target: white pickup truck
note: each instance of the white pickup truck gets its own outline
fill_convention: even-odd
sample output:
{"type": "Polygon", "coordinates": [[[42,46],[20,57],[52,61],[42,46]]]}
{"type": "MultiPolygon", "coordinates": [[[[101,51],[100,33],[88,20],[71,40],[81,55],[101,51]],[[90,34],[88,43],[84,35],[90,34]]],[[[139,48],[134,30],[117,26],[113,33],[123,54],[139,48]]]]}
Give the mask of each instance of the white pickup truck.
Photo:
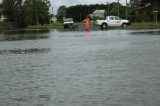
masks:
{"type": "Polygon", "coordinates": [[[96,20],[95,24],[101,26],[102,29],[107,29],[109,25],[110,26],[116,26],[127,27],[127,25],[131,25],[132,24],[128,21],[130,20],[124,20],[120,18],[117,16],[107,16],[105,20],[96,20]]]}

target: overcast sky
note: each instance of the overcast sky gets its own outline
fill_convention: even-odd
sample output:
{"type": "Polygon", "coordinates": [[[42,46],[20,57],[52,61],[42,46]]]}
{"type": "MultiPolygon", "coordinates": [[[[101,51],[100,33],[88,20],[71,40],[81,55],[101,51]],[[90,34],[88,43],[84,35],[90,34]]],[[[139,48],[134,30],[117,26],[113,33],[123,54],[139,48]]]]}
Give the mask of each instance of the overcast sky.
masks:
{"type": "MultiPolygon", "coordinates": [[[[117,0],[50,0],[54,11],[54,15],[55,14],[59,6],[64,5],[68,6],[82,4],[106,4],[104,3],[108,4],[105,2],[117,2],[117,0]]],[[[124,5],[126,4],[126,0],[120,0],[120,3],[124,5]]],[[[128,2],[130,1],[128,0],[127,0],[128,2]]]]}

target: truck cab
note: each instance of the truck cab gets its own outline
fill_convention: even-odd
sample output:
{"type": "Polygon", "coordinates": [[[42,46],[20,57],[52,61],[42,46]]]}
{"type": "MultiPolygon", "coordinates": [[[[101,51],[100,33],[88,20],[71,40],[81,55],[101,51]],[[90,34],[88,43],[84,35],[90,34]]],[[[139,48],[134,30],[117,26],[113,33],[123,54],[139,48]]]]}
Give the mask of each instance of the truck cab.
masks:
{"type": "Polygon", "coordinates": [[[105,20],[108,20],[108,25],[111,26],[119,26],[123,23],[120,22],[122,22],[120,18],[116,16],[110,16],[105,18],[107,19],[105,20]]]}

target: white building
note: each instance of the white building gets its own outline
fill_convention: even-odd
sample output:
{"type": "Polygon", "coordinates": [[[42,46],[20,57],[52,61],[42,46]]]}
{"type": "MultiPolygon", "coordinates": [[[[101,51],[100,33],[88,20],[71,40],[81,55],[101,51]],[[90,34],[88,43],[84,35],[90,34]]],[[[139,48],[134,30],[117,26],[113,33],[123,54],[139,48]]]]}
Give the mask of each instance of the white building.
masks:
{"type": "Polygon", "coordinates": [[[6,16],[2,15],[0,17],[0,22],[2,22],[6,19],[8,19],[4,17],[6,16]]]}
{"type": "Polygon", "coordinates": [[[52,22],[56,22],[57,20],[57,18],[56,17],[52,17],[51,20],[52,22]]]}
{"type": "Polygon", "coordinates": [[[96,10],[91,14],[89,15],[92,17],[99,17],[104,18],[105,12],[105,10],[96,10]]]}

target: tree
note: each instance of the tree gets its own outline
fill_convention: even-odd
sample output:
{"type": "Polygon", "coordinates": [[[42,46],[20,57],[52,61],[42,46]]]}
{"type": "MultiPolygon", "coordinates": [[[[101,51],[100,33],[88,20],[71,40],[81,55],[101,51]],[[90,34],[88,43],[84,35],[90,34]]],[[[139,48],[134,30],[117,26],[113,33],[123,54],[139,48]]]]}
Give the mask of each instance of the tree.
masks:
{"type": "Polygon", "coordinates": [[[152,9],[155,10],[159,10],[160,8],[160,0],[141,0],[141,3],[145,5],[147,4],[151,4],[152,5],[152,9]]]}
{"type": "Polygon", "coordinates": [[[30,0],[29,3],[26,8],[27,18],[27,19],[29,23],[35,25],[36,23],[36,25],[40,24],[44,24],[49,23],[50,13],[49,15],[49,10],[50,2],[47,0],[30,0]]]}
{"type": "Polygon", "coordinates": [[[63,17],[66,17],[66,6],[62,5],[63,6],[60,6],[57,13],[57,17],[60,22],[62,21],[63,17]]]}
{"type": "Polygon", "coordinates": [[[130,0],[131,7],[134,8],[139,8],[141,4],[141,0],[130,0]]]}
{"type": "Polygon", "coordinates": [[[18,6],[18,1],[14,0],[3,0],[2,3],[3,9],[3,13],[7,15],[8,17],[7,16],[8,20],[12,21],[15,20],[17,14],[18,6]]]}
{"type": "Polygon", "coordinates": [[[5,14],[7,17],[8,21],[10,21],[15,22],[19,24],[19,26],[23,27],[26,26],[24,19],[25,21],[25,12],[23,11],[25,11],[23,7],[24,2],[22,1],[24,0],[2,0],[3,14],[5,14]]]}
{"type": "Polygon", "coordinates": [[[49,0],[3,0],[2,2],[3,12],[6,16],[7,14],[8,21],[14,22],[18,23],[20,27],[25,27],[30,24],[40,24],[49,23],[49,8],[50,4],[49,0]]]}
{"type": "Polygon", "coordinates": [[[160,3],[160,0],[141,0],[142,3],[149,3],[153,4],[156,3],[160,3]]]}

